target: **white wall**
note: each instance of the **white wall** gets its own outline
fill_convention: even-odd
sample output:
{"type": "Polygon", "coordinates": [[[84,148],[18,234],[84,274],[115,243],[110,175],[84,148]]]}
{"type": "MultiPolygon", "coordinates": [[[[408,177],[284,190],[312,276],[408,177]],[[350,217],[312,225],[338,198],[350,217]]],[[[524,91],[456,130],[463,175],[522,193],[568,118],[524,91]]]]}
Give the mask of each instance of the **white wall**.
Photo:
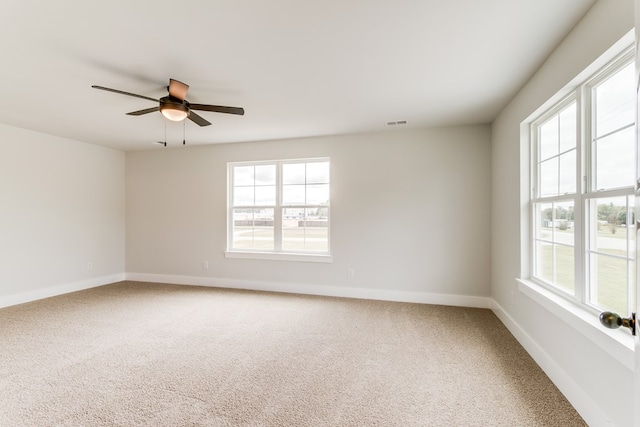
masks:
{"type": "Polygon", "coordinates": [[[127,235],[126,276],[135,279],[294,292],[487,306],[490,287],[490,126],[470,126],[464,127],[220,145],[170,148],[127,153],[127,235]],[[319,263],[225,258],[227,163],[236,161],[322,157],[331,157],[331,244],[333,263],[319,263]],[[347,278],[347,268],[355,269],[355,278],[347,278]],[[209,269],[204,271],[202,263],[209,261],[209,269]]]}
{"type": "Polygon", "coordinates": [[[527,228],[525,223],[521,223],[528,195],[528,182],[520,177],[528,175],[527,146],[520,143],[520,123],[633,28],[633,0],[600,0],[556,50],[536,74],[504,110],[492,126],[492,295],[496,302],[496,311],[562,390],[591,425],[609,425],[626,426],[633,425],[633,372],[581,333],[519,291],[515,278],[521,277],[521,259],[527,255],[521,251],[521,242],[526,242],[527,228]]]}
{"type": "Polygon", "coordinates": [[[116,281],[122,279],[124,270],[125,224],[125,157],[123,152],[78,142],[0,124],[0,307],[116,281]],[[87,262],[93,262],[93,269],[87,270],[87,262]]]}
{"type": "Polygon", "coordinates": [[[596,426],[609,422],[619,426],[632,425],[633,373],[588,339],[520,292],[514,279],[521,276],[522,196],[527,190],[520,173],[526,173],[520,142],[520,123],[634,26],[632,0],[600,0],[492,125],[328,137],[129,152],[125,153],[0,124],[0,307],[122,279],[126,270],[128,278],[170,282],[478,306],[488,306],[489,296],[495,299],[495,310],[589,422],[596,426]],[[329,156],[332,162],[331,237],[333,262],[329,264],[224,258],[226,235],[226,163],[236,161],[329,156]],[[346,278],[347,267],[356,270],[355,278],[346,278]],[[208,260],[208,271],[201,265],[208,260]]]}

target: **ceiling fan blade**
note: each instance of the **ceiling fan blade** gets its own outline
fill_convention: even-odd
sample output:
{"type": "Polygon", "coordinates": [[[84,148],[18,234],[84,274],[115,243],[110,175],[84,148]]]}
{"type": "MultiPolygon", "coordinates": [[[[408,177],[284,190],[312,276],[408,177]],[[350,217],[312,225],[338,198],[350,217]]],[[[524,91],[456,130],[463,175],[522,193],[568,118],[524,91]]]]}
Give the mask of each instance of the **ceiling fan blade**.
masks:
{"type": "Polygon", "coordinates": [[[105,87],[96,85],[92,85],[92,88],[103,90],[116,93],[130,96],[144,99],[156,102],[160,102],[156,99],[149,97],[141,95],[131,93],[115,89],[105,87]]]}
{"type": "Polygon", "coordinates": [[[200,126],[207,126],[211,125],[211,123],[192,111],[190,111],[188,118],[192,121],[200,126]]]}
{"type": "Polygon", "coordinates": [[[239,107],[233,107],[212,105],[202,104],[190,104],[191,110],[196,110],[223,113],[239,115],[244,115],[244,109],[239,107]]]}
{"type": "Polygon", "coordinates": [[[183,83],[173,79],[170,79],[170,84],[168,88],[169,94],[173,97],[179,99],[183,101],[186,99],[187,92],[189,88],[189,86],[183,83]]]}
{"type": "Polygon", "coordinates": [[[138,116],[149,113],[159,111],[159,107],[154,107],[150,108],[126,113],[127,115],[138,116]]]}

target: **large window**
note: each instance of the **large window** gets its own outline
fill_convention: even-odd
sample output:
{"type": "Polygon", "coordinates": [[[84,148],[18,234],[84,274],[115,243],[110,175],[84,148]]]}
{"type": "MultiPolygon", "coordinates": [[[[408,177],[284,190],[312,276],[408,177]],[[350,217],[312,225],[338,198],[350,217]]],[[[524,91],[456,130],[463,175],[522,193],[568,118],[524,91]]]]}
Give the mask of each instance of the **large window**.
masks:
{"type": "Polygon", "coordinates": [[[635,233],[633,212],[636,159],[635,146],[635,90],[633,54],[629,50],[587,80],[568,96],[542,114],[531,125],[532,157],[532,217],[533,221],[532,250],[532,279],[594,310],[609,310],[625,314],[631,311],[635,296],[635,233]]]}
{"type": "Polygon", "coordinates": [[[330,253],[329,237],[330,163],[328,158],[318,159],[288,160],[229,164],[229,226],[228,251],[235,252],[300,254],[326,255],[330,253]]]}

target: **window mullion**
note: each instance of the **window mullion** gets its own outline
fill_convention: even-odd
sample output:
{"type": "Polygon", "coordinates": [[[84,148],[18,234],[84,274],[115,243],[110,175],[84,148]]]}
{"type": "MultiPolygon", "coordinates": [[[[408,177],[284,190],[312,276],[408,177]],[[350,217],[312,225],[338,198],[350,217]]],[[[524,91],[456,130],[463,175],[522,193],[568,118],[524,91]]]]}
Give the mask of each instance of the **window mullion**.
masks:
{"type": "Polygon", "coordinates": [[[227,202],[227,248],[229,249],[232,245],[234,233],[234,188],[233,171],[234,169],[232,165],[228,164],[227,167],[227,191],[228,195],[227,202]]]}
{"type": "Polygon", "coordinates": [[[586,191],[587,181],[586,159],[588,154],[588,148],[585,147],[585,141],[588,141],[590,132],[586,131],[589,125],[588,113],[589,109],[586,108],[589,98],[583,86],[576,91],[576,172],[575,176],[576,182],[576,192],[574,200],[574,270],[575,286],[574,291],[576,300],[582,303],[586,303],[586,283],[587,277],[585,270],[589,264],[586,258],[586,246],[588,242],[585,237],[586,233],[586,221],[585,214],[586,204],[584,199],[584,195],[586,191]]]}
{"type": "Polygon", "coordinates": [[[276,205],[274,211],[274,246],[276,251],[282,251],[282,236],[283,232],[282,227],[283,222],[282,193],[282,168],[283,170],[282,162],[277,162],[276,173],[276,205]]]}

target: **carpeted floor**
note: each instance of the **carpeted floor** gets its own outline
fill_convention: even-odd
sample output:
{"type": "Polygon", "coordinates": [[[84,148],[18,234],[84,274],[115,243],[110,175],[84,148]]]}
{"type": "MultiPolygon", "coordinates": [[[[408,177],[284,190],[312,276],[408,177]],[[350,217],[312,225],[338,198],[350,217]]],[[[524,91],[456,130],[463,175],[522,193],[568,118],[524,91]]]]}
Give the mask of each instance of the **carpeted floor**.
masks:
{"type": "Polygon", "coordinates": [[[490,310],[280,294],[129,282],[124,282],[0,310],[0,426],[465,426],[584,426],[582,419],[490,310]]]}

